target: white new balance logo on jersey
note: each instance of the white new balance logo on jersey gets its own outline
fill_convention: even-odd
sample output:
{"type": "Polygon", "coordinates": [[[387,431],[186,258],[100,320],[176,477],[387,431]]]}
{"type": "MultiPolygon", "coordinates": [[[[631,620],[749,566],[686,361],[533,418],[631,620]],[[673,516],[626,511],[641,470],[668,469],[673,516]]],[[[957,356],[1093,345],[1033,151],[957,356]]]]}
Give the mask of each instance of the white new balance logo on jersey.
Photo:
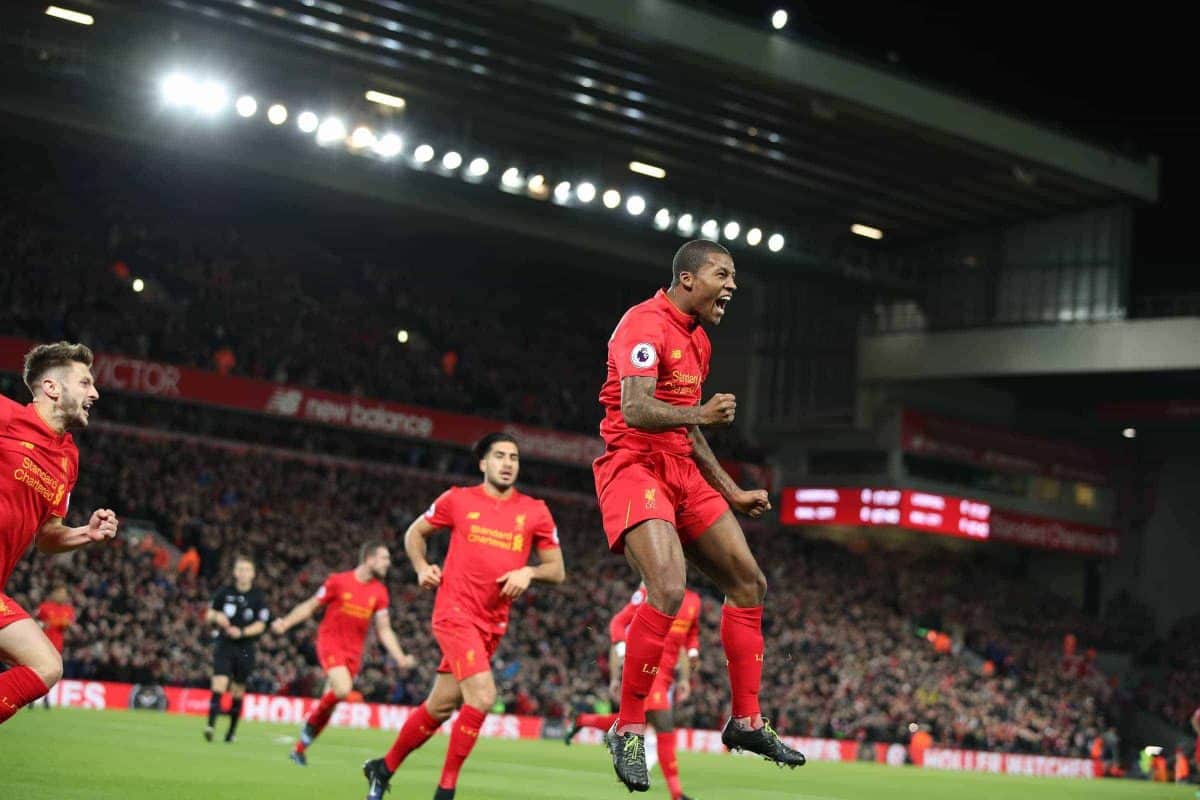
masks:
{"type": "Polygon", "coordinates": [[[299,410],[303,397],[303,391],[295,389],[276,389],[268,401],[264,411],[286,416],[295,416],[299,410]]]}

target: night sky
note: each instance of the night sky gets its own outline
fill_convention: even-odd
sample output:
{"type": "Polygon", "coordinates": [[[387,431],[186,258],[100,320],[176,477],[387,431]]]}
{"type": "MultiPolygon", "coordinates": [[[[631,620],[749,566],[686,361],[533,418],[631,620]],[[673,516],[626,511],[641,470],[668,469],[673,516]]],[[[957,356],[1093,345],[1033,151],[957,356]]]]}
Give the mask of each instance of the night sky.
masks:
{"type": "Polygon", "coordinates": [[[807,2],[759,2],[755,0],[707,0],[701,4],[769,30],[768,18],[775,8],[786,8],[791,19],[783,34],[831,46],[1025,116],[1035,121],[1132,154],[1156,153],[1162,158],[1159,204],[1138,210],[1135,217],[1134,292],[1200,291],[1200,266],[1193,241],[1193,187],[1200,179],[1200,108],[1196,102],[1195,67],[1184,63],[1198,45],[1176,9],[1168,13],[1166,4],[1116,5],[1113,12],[1099,4],[1010,2],[1005,4],[941,3],[900,0],[874,4],[827,0],[807,2]]]}

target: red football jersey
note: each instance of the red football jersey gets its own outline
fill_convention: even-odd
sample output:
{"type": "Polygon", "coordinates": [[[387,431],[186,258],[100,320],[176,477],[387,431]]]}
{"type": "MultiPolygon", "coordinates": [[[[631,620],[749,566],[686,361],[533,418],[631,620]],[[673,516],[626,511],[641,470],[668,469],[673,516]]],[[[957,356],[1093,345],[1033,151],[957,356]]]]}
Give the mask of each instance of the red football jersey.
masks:
{"type": "Polygon", "coordinates": [[[35,618],[42,623],[45,634],[60,653],[63,651],[65,631],[75,622],[75,612],[72,606],[68,604],[61,604],[50,601],[45,601],[38,608],[35,614],[35,618]]]}
{"type": "Polygon", "coordinates": [[[606,380],[598,397],[606,413],[599,429],[607,447],[646,451],[662,450],[688,456],[692,450],[685,426],[658,432],[636,430],[626,425],[621,410],[621,379],[632,376],[655,377],[657,381],[654,397],[676,406],[693,406],[700,403],[702,385],[708,374],[711,355],[711,342],[695,317],[685,314],[674,305],[662,289],[653,298],[630,308],[617,325],[609,341],[606,380]]]}
{"type": "Polygon", "coordinates": [[[507,627],[511,601],[500,595],[501,584],[496,581],[504,573],[527,565],[532,547],[542,550],[559,548],[557,530],[549,510],[544,502],[514,490],[508,498],[500,499],[489,496],[481,484],[470,487],[454,487],[442,494],[426,512],[425,517],[434,526],[451,528],[451,537],[434,608],[433,621],[464,617],[494,633],[503,633],[507,627]]]}
{"type": "MultiPolygon", "coordinates": [[[[674,619],[670,630],[664,642],[663,652],[659,665],[660,675],[672,675],[682,647],[690,652],[699,650],[699,630],[702,602],[700,596],[692,590],[686,590],[681,606],[674,619]]],[[[637,609],[645,600],[646,596],[644,587],[639,587],[627,605],[611,619],[609,629],[611,641],[615,643],[625,641],[627,630],[632,621],[637,609]]]]}
{"type": "Polygon", "coordinates": [[[318,639],[325,649],[349,653],[361,653],[373,615],[389,606],[389,596],[384,582],[373,578],[365,583],[359,581],[352,570],[330,575],[317,593],[320,602],[326,609],[318,630],[318,639]]]}
{"type": "Polygon", "coordinates": [[[51,517],[64,518],[67,513],[70,493],[78,477],[78,451],[70,433],[56,434],[40,417],[32,404],[22,405],[0,395],[0,590],[4,587],[17,562],[33,540],[40,527],[51,517]]]}

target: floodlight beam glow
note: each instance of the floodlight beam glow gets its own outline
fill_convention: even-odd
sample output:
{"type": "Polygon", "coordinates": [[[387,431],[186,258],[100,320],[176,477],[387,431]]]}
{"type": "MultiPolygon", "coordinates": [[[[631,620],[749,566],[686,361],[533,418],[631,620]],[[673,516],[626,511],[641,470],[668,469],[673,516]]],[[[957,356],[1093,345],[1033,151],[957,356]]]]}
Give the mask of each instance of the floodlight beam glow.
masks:
{"type": "Polygon", "coordinates": [[[399,109],[403,109],[407,106],[404,98],[375,90],[368,90],[365,94],[365,100],[389,107],[399,109]]]}
{"type": "Polygon", "coordinates": [[[628,167],[633,172],[657,179],[663,179],[667,176],[664,168],[638,161],[630,161],[628,167]]]}

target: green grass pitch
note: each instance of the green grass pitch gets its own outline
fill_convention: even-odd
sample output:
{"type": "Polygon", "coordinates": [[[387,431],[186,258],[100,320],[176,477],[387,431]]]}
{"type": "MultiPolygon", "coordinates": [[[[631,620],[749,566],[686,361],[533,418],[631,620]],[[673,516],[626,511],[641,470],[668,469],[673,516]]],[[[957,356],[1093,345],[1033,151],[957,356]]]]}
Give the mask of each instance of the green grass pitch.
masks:
{"type": "MultiPolygon", "coordinates": [[[[0,729],[0,798],[6,800],[326,800],[363,798],[366,785],[359,768],[362,760],[382,754],[392,740],[391,732],[329,728],[310,750],[310,766],[301,769],[285,759],[295,728],[288,726],[243,722],[235,745],[202,740],[203,718],[126,711],[24,710],[0,729]]],[[[1045,800],[1193,799],[1195,787],[1115,781],[1075,781],[942,772],[868,764],[815,763],[787,772],[755,759],[723,755],[680,754],[684,790],[697,800],[790,799],[799,800],[1045,800]]],[[[620,800],[631,796],[616,782],[606,753],[596,745],[565,746],[553,741],[519,742],[481,739],[464,769],[457,795],[462,800],[527,800],[567,798],[620,800]]],[[[447,737],[439,736],[411,757],[395,778],[388,799],[431,798],[446,747],[447,737]]],[[[668,798],[662,777],[655,769],[648,798],[668,798]]],[[[223,734],[227,721],[222,718],[217,733],[223,734]]]]}

